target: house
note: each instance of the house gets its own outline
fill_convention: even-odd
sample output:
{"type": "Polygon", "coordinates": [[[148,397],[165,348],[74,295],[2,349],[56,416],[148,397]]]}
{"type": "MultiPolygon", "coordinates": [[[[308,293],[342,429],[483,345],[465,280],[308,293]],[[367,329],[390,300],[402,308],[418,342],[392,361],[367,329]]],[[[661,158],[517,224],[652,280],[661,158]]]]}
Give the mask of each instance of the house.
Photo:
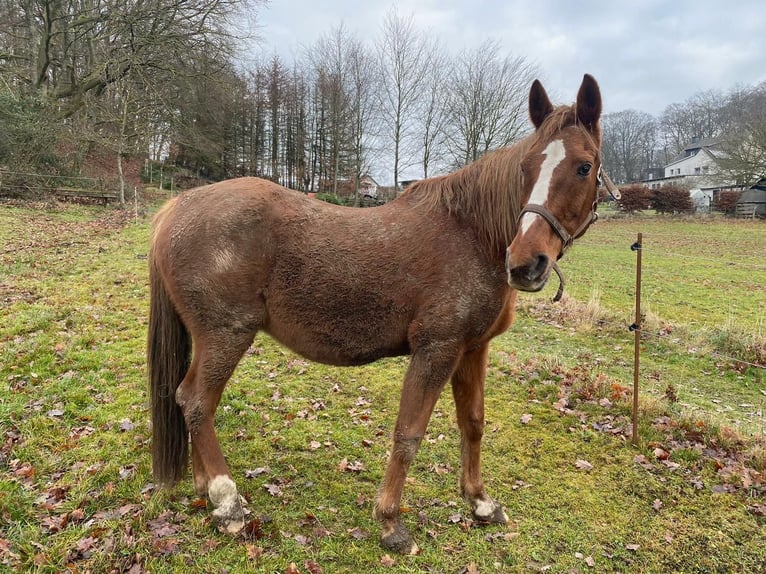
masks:
{"type": "Polygon", "coordinates": [[[726,153],[722,148],[722,139],[704,139],[696,137],[683,149],[680,154],[663,167],[662,176],[655,170],[649,170],[646,178],[641,181],[647,187],[651,189],[657,189],[663,186],[670,185],[696,191],[701,204],[706,197],[708,202],[712,202],[713,198],[722,190],[739,190],[743,187],[719,169],[718,161],[726,157],[726,153]]]}
{"type": "Polygon", "coordinates": [[[376,199],[378,198],[378,185],[376,181],[369,175],[365,175],[360,178],[359,183],[359,191],[361,196],[376,199]]]}

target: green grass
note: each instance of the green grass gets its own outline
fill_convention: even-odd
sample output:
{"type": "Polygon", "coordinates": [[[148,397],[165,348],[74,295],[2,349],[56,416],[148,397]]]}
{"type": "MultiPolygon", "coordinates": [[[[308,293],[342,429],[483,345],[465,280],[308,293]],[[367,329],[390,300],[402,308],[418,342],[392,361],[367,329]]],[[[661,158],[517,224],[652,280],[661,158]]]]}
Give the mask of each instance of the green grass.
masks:
{"type": "Polygon", "coordinates": [[[505,504],[513,524],[505,528],[472,525],[457,489],[459,440],[450,393],[441,397],[404,491],[405,519],[422,550],[418,556],[385,558],[371,512],[385,465],[406,359],[391,359],[361,368],[338,369],[307,362],[260,335],[228,386],[215,420],[224,451],[255,521],[249,536],[234,538],[218,533],[194,496],[190,479],[171,492],[152,489],[144,350],[147,309],[146,261],[148,222],[125,223],[119,211],[70,207],[47,212],[1,207],[0,216],[0,386],[0,569],[40,572],[121,572],[137,564],[148,572],[289,572],[292,562],[300,572],[560,572],[765,572],[766,522],[755,509],[764,504],[762,449],[764,388],[755,368],[720,357],[758,358],[766,309],[765,224],[641,218],[599,222],[561,262],[571,299],[560,307],[546,302],[556,286],[539,295],[522,295],[517,324],[493,344],[487,383],[487,419],[483,465],[488,491],[505,504]],[[644,233],[644,287],[647,316],[642,342],[642,409],[639,447],[629,445],[629,396],[622,391],[632,385],[634,253],[629,250],[638,230],[644,233]],[[657,447],[670,453],[665,463],[653,455],[657,447]],[[665,397],[670,384],[678,395],[672,403],[665,397]],[[341,471],[344,458],[358,470],[341,471]],[[577,460],[590,462],[590,471],[577,467],[577,460]]]}

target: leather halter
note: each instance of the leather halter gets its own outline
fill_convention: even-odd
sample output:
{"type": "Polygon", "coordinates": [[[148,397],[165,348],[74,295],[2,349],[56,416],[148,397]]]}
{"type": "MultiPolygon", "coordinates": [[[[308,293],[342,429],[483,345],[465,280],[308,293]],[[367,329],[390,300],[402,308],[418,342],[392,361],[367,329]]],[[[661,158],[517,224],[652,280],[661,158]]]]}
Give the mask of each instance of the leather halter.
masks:
{"type": "MultiPolygon", "coordinates": [[[[574,241],[583,235],[591,224],[595,223],[598,219],[597,207],[598,197],[596,197],[591,208],[590,217],[581,224],[574,233],[570,234],[558,220],[545,206],[538,204],[527,204],[520,212],[518,220],[519,222],[525,213],[534,213],[545,219],[563,242],[557,260],[561,258],[574,241]]],[[[621,196],[619,189],[618,189],[600,165],[597,175],[597,187],[605,186],[613,199],[618,200],[621,196]]],[[[552,268],[558,276],[560,281],[559,289],[553,299],[554,302],[560,300],[564,289],[564,276],[554,261],[552,268]]]]}
{"type": "MultiPolygon", "coordinates": [[[[597,206],[598,198],[596,198],[592,205],[589,219],[586,219],[577,229],[574,233],[570,234],[566,229],[548,209],[544,206],[539,204],[527,204],[521,211],[519,215],[519,222],[525,213],[533,213],[539,215],[546,220],[562,241],[562,246],[559,254],[556,260],[560,259],[573,242],[584,234],[589,226],[598,220],[597,206]]],[[[612,197],[616,200],[622,196],[619,191],[600,165],[597,175],[597,187],[604,185],[612,197]]]]}

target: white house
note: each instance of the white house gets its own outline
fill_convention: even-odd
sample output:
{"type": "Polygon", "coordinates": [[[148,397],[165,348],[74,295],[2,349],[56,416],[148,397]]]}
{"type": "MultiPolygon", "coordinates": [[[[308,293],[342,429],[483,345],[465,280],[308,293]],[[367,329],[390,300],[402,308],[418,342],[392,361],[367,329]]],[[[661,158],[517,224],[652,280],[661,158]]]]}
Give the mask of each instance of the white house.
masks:
{"type": "Polygon", "coordinates": [[[367,197],[377,199],[378,197],[378,185],[376,181],[369,175],[364,175],[359,179],[360,195],[363,197],[367,197]]]}
{"type": "Polygon", "coordinates": [[[651,189],[656,189],[665,185],[673,185],[689,189],[701,190],[706,196],[711,197],[719,191],[726,189],[740,189],[737,183],[730,177],[722,174],[718,166],[718,160],[725,158],[725,153],[720,147],[721,140],[696,138],[675,158],[664,166],[664,177],[653,177],[643,180],[644,184],[651,189]]]}

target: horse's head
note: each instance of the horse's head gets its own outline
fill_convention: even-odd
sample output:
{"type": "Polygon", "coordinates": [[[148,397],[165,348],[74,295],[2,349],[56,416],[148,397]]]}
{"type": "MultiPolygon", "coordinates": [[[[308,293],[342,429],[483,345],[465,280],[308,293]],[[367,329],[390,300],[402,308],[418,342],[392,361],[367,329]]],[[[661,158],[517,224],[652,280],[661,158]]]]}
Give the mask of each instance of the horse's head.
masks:
{"type": "Polygon", "coordinates": [[[530,118],[536,129],[522,163],[525,202],[519,218],[516,235],[507,250],[506,263],[509,285],[513,288],[526,291],[538,291],[545,286],[552,269],[558,271],[555,264],[575,239],[581,236],[597,218],[596,209],[598,190],[601,180],[601,130],[599,122],[602,109],[602,102],[598,84],[592,76],[585,74],[574,106],[554,107],[541,83],[536,80],[531,87],[529,101],[530,118]]]}

